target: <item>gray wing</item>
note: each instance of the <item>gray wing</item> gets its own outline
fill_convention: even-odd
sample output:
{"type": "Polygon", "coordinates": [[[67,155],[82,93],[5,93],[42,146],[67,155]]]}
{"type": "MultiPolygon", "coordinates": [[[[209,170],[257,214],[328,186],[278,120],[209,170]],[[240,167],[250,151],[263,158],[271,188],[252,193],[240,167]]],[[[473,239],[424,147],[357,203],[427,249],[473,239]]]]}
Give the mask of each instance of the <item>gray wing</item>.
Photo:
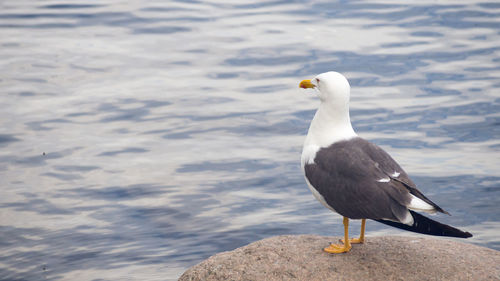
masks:
{"type": "Polygon", "coordinates": [[[360,138],[356,138],[351,140],[339,142],[318,151],[313,163],[304,165],[306,177],[312,186],[324,197],[326,202],[337,212],[344,216],[355,219],[365,218],[372,219],[385,219],[397,221],[403,221],[408,213],[407,207],[411,200],[411,194],[442,210],[438,206],[425,197],[415,186],[398,164],[381,148],[360,138]],[[378,182],[384,178],[388,181],[378,182]]]}
{"type": "Polygon", "coordinates": [[[356,138],[355,142],[362,147],[364,152],[368,154],[372,160],[376,162],[381,170],[393,181],[398,182],[402,185],[413,195],[434,207],[436,211],[444,213],[449,215],[449,213],[445,211],[440,207],[425,196],[422,192],[418,190],[414,182],[411,180],[407,174],[399,165],[388,153],[378,146],[365,140],[361,138],[356,138]]]}

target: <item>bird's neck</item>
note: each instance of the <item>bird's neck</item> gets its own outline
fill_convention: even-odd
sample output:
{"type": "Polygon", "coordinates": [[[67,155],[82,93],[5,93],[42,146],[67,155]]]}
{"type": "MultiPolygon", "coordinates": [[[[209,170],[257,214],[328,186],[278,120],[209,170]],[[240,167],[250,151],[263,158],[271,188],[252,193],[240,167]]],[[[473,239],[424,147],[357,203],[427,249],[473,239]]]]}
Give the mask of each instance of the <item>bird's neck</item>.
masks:
{"type": "Polygon", "coordinates": [[[317,111],[311,123],[304,146],[312,145],[320,148],[329,146],[338,141],[347,140],[357,136],[352,127],[349,114],[349,106],[348,102],[339,106],[337,106],[324,102],[322,102],[317,111]]]}

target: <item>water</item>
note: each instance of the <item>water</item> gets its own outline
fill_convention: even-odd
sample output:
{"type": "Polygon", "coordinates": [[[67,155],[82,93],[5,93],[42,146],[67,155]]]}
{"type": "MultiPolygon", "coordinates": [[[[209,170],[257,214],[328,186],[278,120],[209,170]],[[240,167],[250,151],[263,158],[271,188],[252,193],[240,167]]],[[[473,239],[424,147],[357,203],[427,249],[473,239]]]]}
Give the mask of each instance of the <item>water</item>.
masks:
{"type": "MultiPolygon", "coordinates": [[[[187,268],[218,252],[229,250],[272,235],[305,233],[325,235],[342,235],[341,220],[314,200],[304,182],[299,165],[302,142],[318,102],[313,93],[297,89],[299,81],[329,70],[341,71],[352,81],[352,122],[360,135],[382,146],[401,163],[423,192],[453,215],[435,218],[474,233],[466,242],[500,250],[499,168],[500,132],[500,3],[457,1],[400,4],[390,1],[369,2],[291,1],[138,1],[131,3],[110,0],[97,2],[3,1],[0,5],[0,236],[0,280],[174,280],[187,268]]],[[[368,235],[407,234],[374,222],[367,223],[368,235]]]]}

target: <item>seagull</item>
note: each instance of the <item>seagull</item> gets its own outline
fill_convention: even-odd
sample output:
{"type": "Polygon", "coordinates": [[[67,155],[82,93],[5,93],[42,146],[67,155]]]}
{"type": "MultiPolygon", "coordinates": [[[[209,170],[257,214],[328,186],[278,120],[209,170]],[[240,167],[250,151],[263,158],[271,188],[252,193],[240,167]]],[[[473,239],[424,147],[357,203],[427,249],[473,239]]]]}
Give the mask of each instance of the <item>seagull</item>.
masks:
{"type": "Polygon", "coordinates": [[[316,89],[321,103],[312,120],[305,140],[301,157],[301,167],[305,176],[306,183],[316,199],[327,208],[343,216],[344,236],[341,244],[331,244],[323,250],[329,253],[346,253],[352,248],[351,244],[364,243],[366,219],[371,219],[398,228],[423,234],[465,238],[472,237],[472,234],[428,218],[416,212],[449,214],[423,194],[396,161],[380,147],[358,136],[351,125],[349,112],[350,84],[341,73],[331,71],[317,75],[314,79],[301,81],[298,87],[306,89],[316,89]],[[348,228],[350,219],[361,219],[361,229],[359,238],[349,239],[348,228]]]}

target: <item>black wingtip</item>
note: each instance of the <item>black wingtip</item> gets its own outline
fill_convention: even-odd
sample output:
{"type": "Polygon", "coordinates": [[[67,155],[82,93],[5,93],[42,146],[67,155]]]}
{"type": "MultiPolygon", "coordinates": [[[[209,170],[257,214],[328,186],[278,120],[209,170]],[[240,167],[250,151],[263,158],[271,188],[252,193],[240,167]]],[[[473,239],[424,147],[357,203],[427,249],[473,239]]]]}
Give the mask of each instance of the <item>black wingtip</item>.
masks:
{"type": "Polygon", "coordinates": [[[396,222],[385,220],[376,220],[379,222],[398,228],[410,231],[429,235],[440,236],[454,237],[461,238],[468,238],[473,236],[471,233],[460,230],[451,226],[440,223],[417,213],[413,211],[409,211],[415,220],[412,226],[396,222]]]}

